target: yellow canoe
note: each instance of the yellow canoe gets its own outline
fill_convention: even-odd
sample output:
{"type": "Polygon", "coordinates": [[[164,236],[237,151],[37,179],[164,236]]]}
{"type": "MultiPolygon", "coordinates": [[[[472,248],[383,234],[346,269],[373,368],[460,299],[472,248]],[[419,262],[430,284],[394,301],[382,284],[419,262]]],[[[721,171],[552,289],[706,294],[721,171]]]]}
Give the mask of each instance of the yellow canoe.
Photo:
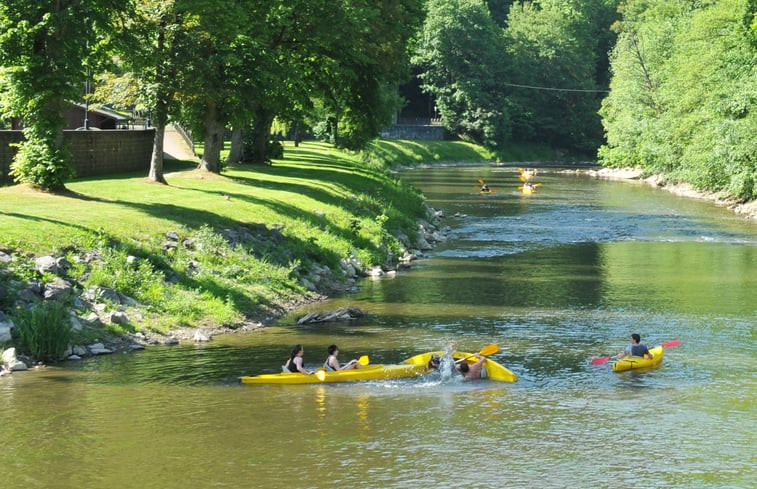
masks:
{"type": "MultiPolygon", "coordinates": [[[[517,375],[502,365],[488,358],[483,366],[484,367],[487,379],[505,382],[515,382],[519,379],[517,375]]],[[[439,351],[437,352],[430,352],[417,355],[407,359],[403,362],[410,364],[427,366],[433,355],[443,357],[446,352],[439,351]]],[[[455,360],[462,359],[467,357],[466,362],[470,364],[474,363],[479,360],[471,353],[457,351],[452,353],[455,360]]]]}
{"type": "Polygon", "coordinates": [[[359,369],[355,369],[336,371],[324,371],[324,379],[320,380],[316,374],[311,375],[299,373],[288,373],[266,374],[255,376],[243,376],[238,379],[244,384],[302,384],[348,382],[405,378],[411,378],[428,372],[427,365],[390,364],[386,365],[377,364],[363,367],[359,369]]]}
{"type": "Polygon", "coordinates": [[[664,354],[664,349],[662,345],[649,349],[652,356],[651,359],[641,357],[627,356],[614,362],[612,365],[614,371],[617,372],[625,371],[635,369],[655,367],[659,365],[662,362],[664,354]]]}

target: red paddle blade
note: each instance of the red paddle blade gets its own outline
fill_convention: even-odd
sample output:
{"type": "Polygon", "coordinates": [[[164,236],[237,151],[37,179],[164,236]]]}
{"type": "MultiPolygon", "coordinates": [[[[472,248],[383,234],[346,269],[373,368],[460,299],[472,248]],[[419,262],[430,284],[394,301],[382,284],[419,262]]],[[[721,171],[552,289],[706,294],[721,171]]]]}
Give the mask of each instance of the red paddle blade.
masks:
{"type": "Polygon", "coordinates": [[[676,339],[662,344],[662,345],[664,348],[668,348],[678,346],[681,344],[681,340],[680,339],[676,339]]]}
{"type": "Polygon", "coordinates": [[[600,365],[608,362],[611,358],[610,356],[606,356],[604,357],[600,357],[592,359],[591,363],[595,365],[600,365]]]}

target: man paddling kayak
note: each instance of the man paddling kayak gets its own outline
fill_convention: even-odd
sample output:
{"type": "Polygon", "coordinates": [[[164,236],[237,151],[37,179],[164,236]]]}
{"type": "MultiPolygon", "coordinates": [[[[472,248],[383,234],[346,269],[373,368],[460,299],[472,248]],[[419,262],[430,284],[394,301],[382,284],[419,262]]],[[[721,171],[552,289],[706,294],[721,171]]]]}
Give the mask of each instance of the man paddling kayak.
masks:
{"type": "Polygon", "coordinates": [[[647,358],[653,358],[647,346],[640,343],[640,335],[636,333],[632,333],[630,338],[632,343],[626,347],[624,351],[618,354],[618,360],[627,356],[631,356],[647,358]]]}
{"type": "Polygon", "coordinates": [[[478,361],[470,365],[464,361],[460,362],[456,367],[458,371],[462,374],[464,381],[479,379],[483,378],[483,365],[486,361],[486,357],[478,353],[473,354],[478,360],[478,361]]]}

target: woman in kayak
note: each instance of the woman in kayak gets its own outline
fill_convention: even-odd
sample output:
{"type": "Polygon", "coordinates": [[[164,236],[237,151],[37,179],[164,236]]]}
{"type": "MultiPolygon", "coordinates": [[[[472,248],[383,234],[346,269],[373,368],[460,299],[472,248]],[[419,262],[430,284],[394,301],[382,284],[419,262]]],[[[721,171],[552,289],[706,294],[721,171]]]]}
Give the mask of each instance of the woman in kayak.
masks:
{"type": "Polygon", "coordinates": [[[304,348],[298,344],[293,349],[291,353],[289,358],[284,366],[284,371],[287,372],[294,373],[313,374],[314,372],[306,370],[303,364],[304,348]]]}
{"type": "Polygon", "coordinates": [[[626,356],[631,356],[647,358],[652,358],[652,356],[648,349],[646,345],[640,343],[640,335],[636,333],[632,333],[630,339],[631,337],[631,344],[626,347],[624,351],[618,354],[618,360],[626,356]]]}
{"type": "Polygon", "coordinates": [[[324,365],[324,369],[328,371],[335,371],[353,369],[360,368],[360,363],[355,359],[353,359],[349,362],[343,365],[340,364],[337,358],[339,351],[338,347],[335,345],[329,345],[328,350],[329,355],[324,365]]]}

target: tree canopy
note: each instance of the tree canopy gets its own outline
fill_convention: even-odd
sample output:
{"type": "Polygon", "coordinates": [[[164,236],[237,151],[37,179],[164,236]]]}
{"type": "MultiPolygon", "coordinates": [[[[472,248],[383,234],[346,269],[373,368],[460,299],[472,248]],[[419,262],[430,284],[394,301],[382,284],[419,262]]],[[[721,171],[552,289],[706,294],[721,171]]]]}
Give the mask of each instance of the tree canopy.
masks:
{"type": "Polygon", "coordinates": [[[648,173],[661,174],[674,181],[685,181],[702,190],[724,191],[743,199],[754,198],[757,178],[757,118],[755,107],[757,101],[757,31],[755,27],[756,2],[752,0],[724,0],[717,2],[699,2],[659,0],[627,1],[622,8],[623,19],[614,26],[620,36],[612,54],[612,81],[610,95],[604,100],[601,112],[608,142],[599,150],[600,161],[609,166],[642,165],[648,173]]]}
{"type": "Polygon", "coordinates": [[[205,141],[202,169],[221,172],[220,154],[226,130],[245,135],[245,162],[261,163],[270,159],[272,125],[304,128],[342,148],[360,149],[379,134],[403,104],[397,88],[416,72],[422,88],[436,105],[448,132],[502,152],[511,141],[539,143],[585,155],[595,155],[607,166],[643,166],[646,170],[708,190],[722,190],[743,199],[754,198],[757,148],[755,48],[757,44],[756,0],[305,0],[63,0],[47,6],[30,0],[4,0],[0,5],[0,118],[21,118],[26,136],[11,170],[17,181],[59,190],[72,175],[61,133],[65,106],[84,97],[82,87],[90,72],[98,82],[97,98],[118,108],[147,111],[156,129],[150,178],[162,183],[162,142],[164,126],[176,120],[205,141]]]}

